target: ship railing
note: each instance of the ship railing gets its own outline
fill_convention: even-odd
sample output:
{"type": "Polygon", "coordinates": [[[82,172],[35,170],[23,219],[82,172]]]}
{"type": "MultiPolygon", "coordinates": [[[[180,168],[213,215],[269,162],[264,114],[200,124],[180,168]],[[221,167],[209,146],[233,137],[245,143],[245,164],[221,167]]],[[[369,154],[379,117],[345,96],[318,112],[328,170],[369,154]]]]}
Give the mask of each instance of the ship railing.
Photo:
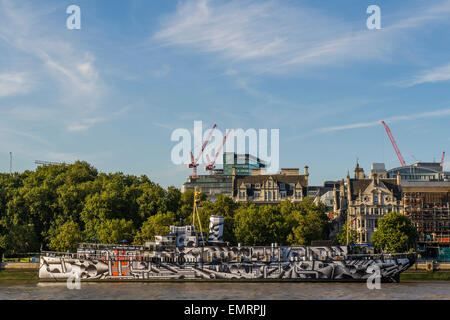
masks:
{"type": "Polygon", "coordinates": [[[357,260],[378,260],[393,259],[397,259],[410,258],[412,254],[413,253],[404,253],[386,254],[380,253],[382,254],[349,254],[348,253],[347,258],[357,260]]]}
{"type": "Polygon", "coordinates": [[[145,258],[141,255],[137,254],[128,252],[127,254],[123,255],[108,255],[105,253],[78,252],[76,253],[61,252],[51,251],[42,251],[39,255],[46,257],[51,257],[69,259],[87,259],[104,260],[108,259],[113,261],[118,260],[123,260],[129,258],[129,260],[141,260],[145,258]]]}
{"type": "Polygon", "coordinates": [[[105,249],[112,250],[140,250],[144,249],[144,246],[136,245],[115,244],[106,244],[86,243],[82,243],[78,245],[78,250],[84,250],[82,249],[93,250],[107,250],[105,249]]]}

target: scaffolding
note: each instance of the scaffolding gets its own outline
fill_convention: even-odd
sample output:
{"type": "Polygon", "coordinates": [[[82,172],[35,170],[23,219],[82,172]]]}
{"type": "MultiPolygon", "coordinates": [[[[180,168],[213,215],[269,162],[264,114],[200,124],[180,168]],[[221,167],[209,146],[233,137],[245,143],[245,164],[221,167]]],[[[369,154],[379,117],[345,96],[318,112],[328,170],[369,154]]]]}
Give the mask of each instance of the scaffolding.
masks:
{"type": "Polygon", "coordinates": [[[432,246],[437,248],[450,246],[450,192],[405,192],[403,197],[405,214],[409,217],[417,229],[419,236],[418,243],[422,246],[428,247],[432,246]]]}

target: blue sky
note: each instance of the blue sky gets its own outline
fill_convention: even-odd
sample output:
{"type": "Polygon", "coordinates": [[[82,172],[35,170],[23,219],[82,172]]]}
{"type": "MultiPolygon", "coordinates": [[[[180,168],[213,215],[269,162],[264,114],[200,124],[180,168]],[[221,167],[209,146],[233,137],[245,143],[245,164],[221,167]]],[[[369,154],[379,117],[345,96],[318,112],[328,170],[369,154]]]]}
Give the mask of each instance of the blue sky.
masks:
{"type": "MultiPolygon", "coordinates": [[[[389,124],[406,162],[439,160],[443,151],[450,155],[450,1],[350,1],[209,1],[203,0],[181,1],[81,1],[22,1],[0,0],[0,171],[9,172],[9,152],[13,152],[13,170],[18,171],[35,168],[34,160],[65,161],[86,160],[103,172],[121,171],[125,173],[144,174],[164,186],[173,185],[180,187],[191,171],[184,166],[176,166],[170,162],[170,153],[175,144],[169,138],[175,128],[193,129],[193,120],[202,120],[205,127],[216,124],[224,133],[226,128],[276,128],[280,130],[280,167],[310,167],[310,184],[322,184],[324,180],[339,179],[354,168],[356,156],[367,172],[372,162],[385,162],[388,169],[400,165],[380,120],[384,120],[389,124]],[[81,7],[81,30],[68,30],[66,9],[71,3],[81,7]],[[381,30],[368,30],[366,8],[373,3],[381,8],[381,30]]],[[[446,160],[445,168],[450,171],[450,161],[446,160]]]]}

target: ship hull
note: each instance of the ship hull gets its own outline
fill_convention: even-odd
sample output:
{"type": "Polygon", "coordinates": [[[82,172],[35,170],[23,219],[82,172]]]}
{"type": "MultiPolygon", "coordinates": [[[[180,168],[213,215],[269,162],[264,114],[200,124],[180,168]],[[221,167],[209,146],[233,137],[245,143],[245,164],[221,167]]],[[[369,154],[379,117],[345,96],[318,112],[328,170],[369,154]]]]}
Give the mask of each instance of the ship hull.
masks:
{"type": "Polygon", "coordinates": [[[83,281],[247,281],[276,281],[365,282],[370,278],[379,277],[382,282],[398,281],[400,273],[408,269],[415,261],[415,255],[372,255],[348,256],[342,247],[213,247],[179,248],[155,251],[139,248],[119,250],[121,247],[81,250],[73,254],[62,254],[47,252],[41,253],[39,276],[40,280],[65,280],[78,278],[83,281]]]}

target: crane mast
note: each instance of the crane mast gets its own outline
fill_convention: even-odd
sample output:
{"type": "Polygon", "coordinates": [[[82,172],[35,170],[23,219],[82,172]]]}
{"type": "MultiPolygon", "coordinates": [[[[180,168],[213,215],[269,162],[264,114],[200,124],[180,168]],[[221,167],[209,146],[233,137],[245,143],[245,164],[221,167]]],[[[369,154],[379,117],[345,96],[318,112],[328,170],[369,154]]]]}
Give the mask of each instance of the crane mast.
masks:
{"type": "Polygon", "coordinates": [[[197,178],[197,173],[198,161],[203,152],[211,137],[213,132],[215,129],[217,125],[215,124],[214,124],[209,133],[206,140],[203,143],[200,151],[198,155],[194,160],[194,157],[192,151],[190,153],[191,161],[192,162],[187,165],[188,168],[193,168],[193,173],[192,177],[195,178],[197,178]]]}
{"type": "Polygon", "coordinates": [[[399,160],[402,166],[406,166],[406,164],[403,158],[392,134],[389,128],[384,121],[381,121],[381,122],[385,128],[385,129],[392,144],[399,160]]]}
{"type": "Polygon", "coordinates": [[[222,150],[223,147],[229,134],[231,131],[231,129],[228,129],[225,136],[224,137],[222,143],[218,149],[213,160],[211,161],[208,155],[206,155],[208,161],[208,165],[206,166],[205,167],[205,171],[210,171],[208,172],[212,173],[212,171],[215,167],[214,165],[218,157],[218,156],[222,150]]]}

